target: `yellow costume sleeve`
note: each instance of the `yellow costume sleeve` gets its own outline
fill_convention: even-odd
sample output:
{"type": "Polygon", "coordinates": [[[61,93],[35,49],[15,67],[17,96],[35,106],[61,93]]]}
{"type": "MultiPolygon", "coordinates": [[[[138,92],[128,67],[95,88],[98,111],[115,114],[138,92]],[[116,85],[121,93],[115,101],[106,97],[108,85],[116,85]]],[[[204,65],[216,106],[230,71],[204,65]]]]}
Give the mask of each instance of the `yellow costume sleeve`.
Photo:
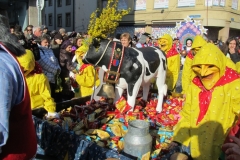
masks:
{"type": "Polygon", "coordinates": [[[236,65],[236,70],[239,74],[240,72],[240,62],[237,62],[236,65]]]}
{"type": "Polygon", "coordinates": [[[240,91],[240,80],[238,79],[236,80],[235,81],[235,82],[230,85],[235,86],[231,88],[234,88],[232,92],[234,92],[230,95],[232,96],[231,99],[232,99],[231,101],[231,105],[233,109],[233,113],[237,116],[239,117],[240,113],[240,94],[239,89],[240,91]]]}
{"type": "Polygon", "coordinates": [[[43,74],[35,74],[28,78],[27,77],[27,81],[29,89],[31,101],[32,109],[42,106],[49,112],[55,112],[56,110],[56,104],[51,96],[50,90],[50,86],[47,77],[43,74]]]}
{"type": "Polygon", "coordinates": [[[189,85],[190,85],[192,78],[195,78],[193,77],[192,77],[194,73],[191,68],[192,64],[192,59],[187,56],[185,61],[184,64],[182,74],[182,93],[185,94],[187,90],[189,85]]]}
{"type": "MultiPolygon", "coordinates": [[[[93,87],[94,85],[94,76],[96,73],[96,80],[95,78],[96,82],[98,79],[98,75],[97,71],[95,74],[95,70],[93,66],[89,66],[85,68],[80,74],[76,74],[76,79],[77,83],[81,86],[88,87],[93,87]]],[[[98,85],[100,84],[95,84],[98,85]]]]}
{"type": "Polygon", "coordinates": [[[168,58],[167,59],[167,64],[168,68],[167,72],[166,83],[168,87],[168,90],[172,90],[174,89],[178,79],[178,75],[180,70],[180,55],[178,54],[173,56],[172,56],[168,58]]]}
{"type": "Polygon", "coordinates": [[[183,108],[180,114],[181,117],[179,121],[175,127],[174,131],[173,140],[174,141],[178,142],[186,146],[189,146],[190,138],[190,133],[191,113],[190,114],[191,106],[191,91],[188,91],[187,94],[185,103],[183,108]]]}

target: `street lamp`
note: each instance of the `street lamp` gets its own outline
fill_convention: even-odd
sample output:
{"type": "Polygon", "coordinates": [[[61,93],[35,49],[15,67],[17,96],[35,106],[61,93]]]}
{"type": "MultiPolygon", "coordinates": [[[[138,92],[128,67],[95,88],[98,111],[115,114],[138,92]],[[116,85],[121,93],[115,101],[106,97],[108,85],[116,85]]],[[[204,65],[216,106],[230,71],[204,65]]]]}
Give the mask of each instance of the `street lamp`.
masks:
{"type": "Polygon", "coordinates": [[[41,26],[42,24],[42,15],[41,11],[44,7],[44,0],[36,0],[36,6],[38,10],[38,25],[41,26]]]}

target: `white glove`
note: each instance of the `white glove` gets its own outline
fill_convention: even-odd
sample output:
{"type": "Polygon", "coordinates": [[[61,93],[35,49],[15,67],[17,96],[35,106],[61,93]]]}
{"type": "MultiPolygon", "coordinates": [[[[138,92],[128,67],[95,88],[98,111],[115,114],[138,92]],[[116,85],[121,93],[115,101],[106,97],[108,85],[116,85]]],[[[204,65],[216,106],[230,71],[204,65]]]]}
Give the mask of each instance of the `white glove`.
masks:
{"type": "Polygon", "coordinates": [[[60,118],[60,117],[59,113],[55,112],[48,112],[47,117],[48,118],[60,118]]]}

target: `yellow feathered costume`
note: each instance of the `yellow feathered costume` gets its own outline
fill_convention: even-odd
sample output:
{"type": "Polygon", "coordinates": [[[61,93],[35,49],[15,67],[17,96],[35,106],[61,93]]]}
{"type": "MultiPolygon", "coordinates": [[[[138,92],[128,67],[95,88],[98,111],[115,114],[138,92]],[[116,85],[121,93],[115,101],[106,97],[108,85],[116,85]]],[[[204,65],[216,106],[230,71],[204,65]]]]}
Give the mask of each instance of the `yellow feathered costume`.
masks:
{"type": "Polygon", "coordinates": [[[20,57],[18,57],[18,60],[20,64],[24,71],[24,75],[25,75],[28,88],[30,96],[31,102],[31,106],[32,110],[37,109],[42,107],[50,113],[55,112],[56,108],[56,105],[52,97],[51,98],[50,87],[49,82],[46,76],[42,73],[33,73],[33,71],[35,67],[35,60],[32,51],[28,50],[26,50],[26,54],[20,57]]]}
{"type": "Polygon", "coordinates": [[[192,63],[192,69],[198,70],[198,76],[195,77],[191,83],[188,90],[184,107],[180,114],[181,118],[175,128],[174,133],[173,140],[190,147],[192,158],[198,160],[216,160],[220,157],[221,147],[228,133],[230,128],[238,117],[240,112],[240,79],[238,73],[227,66],[227,59],[223,53],[213,44],[210,43],[203,46],[195,56],[192,63]],[[217,75],[218,78],[213,81],[213,73],[217,75]],[[215,67],[218,68],[218,72],[211,69],[215,67]],[[209,88],[206,82],[207,82],[214,87],[209,88]],[[206,71],[203,66],[209,66],[206,71]]]}
{"type": "Polygon", "coordinates": [[[168,34],[164,34],[158,41],[159,47],[166,53],[167,61],[167,68],[166,83],[168,87],[169,88],[167,89],[172,91],[175,87],[177,82],[180,69],[180,56],[175,47],[172,47],[172,43],[173,43],[172,37],[168,34]]]}
{"type": "MultiPolygon", "coordinates": [[[[198,36],[195,36],[193,42],[191,50],[188,54],[185,61],[182,74],[182,93],[185,94],[187,93],[187,90],[192,80],[196,75],[194,73],[191,68],[194,57],[193,51],[194,51],[196,55],[197,53],[200,49],[203,46],[208,43],[203,39],[204,38],[200,35],[196,35],[198,36]]],[[[236,65],[229,59],[227,59],[226,65],[234,70],[236,70],[236,65]]],[[[221,54],[223,54],[222,52],[221,54]]]]}
{"type": "Polygon", "coordinates": [[[80,65],[79,71],[80,72],[75,75],[75,78],[80,87],[80,97],[85,97],[91,95],[92,95],[93,91],[93,87],[98,86],[99,86],[100,82],[98,75],[98,73],[92,65],[88,64],[83,64],[82,59],[83,55],[86,53],[87,49],[88,48],[84,49],[85,46],[80,46],[75,52],[75,54],[77,57],[78,64],[80,65]],[[94,77],[95,74],[95,79],[94,77]]]}

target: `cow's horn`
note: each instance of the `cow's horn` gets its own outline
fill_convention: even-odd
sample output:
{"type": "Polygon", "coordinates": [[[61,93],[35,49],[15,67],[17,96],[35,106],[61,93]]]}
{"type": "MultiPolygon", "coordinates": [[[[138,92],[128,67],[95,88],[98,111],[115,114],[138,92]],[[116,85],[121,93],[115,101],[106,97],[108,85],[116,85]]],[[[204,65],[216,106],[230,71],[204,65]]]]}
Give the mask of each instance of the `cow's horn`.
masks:
{"type": "Polygon", "coordinates": [[[114,100],[115,96],[114,86],[110,84],[103,84],[97,95],[97,96],[109,98],[113,98],[114,100]]]}

